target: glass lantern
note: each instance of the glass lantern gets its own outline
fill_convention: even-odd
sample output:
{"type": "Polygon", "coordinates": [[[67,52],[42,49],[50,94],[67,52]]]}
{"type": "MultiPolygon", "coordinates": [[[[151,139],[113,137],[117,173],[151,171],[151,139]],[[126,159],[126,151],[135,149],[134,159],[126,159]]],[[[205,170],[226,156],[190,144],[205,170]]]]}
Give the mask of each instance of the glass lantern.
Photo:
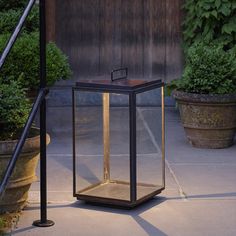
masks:
{"type": "Polygon", "coordinates": [[[131,208],[142,203],[160,193],[165,187],[165,179],[164,106],[164,84],[159,80],[130,79],[124,78],[117,80],[112,78],[112,80],[104,79],[84,80],[80,80],[73,89],[73,189],[74,195],[79,200],[83,200],[87,202],[106,204],[131,208]]]}

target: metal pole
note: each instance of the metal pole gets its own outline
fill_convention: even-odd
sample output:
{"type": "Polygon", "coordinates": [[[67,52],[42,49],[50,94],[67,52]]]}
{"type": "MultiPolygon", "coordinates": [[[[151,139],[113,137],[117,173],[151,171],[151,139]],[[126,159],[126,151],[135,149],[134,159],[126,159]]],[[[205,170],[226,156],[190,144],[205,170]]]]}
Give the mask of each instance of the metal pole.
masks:
{"type": "Polygon", "coordinates": [[[73,149],[73,195],[75,198],[77,191],[77,181],[76,169],[77,171],[76,164],[76,146],[75,148],[76,142],[76,136],[75,138],[76,133],[75,129],[76,127],[76,123],[75,125],[76,119],[75,121],[76,107],[75,95],[76,91],[74,87],[72,90],[72,133],[73,149]]]}
{"type": "Polygon", "coordinates": [[[110,181],[110,136],[109,138],[110,134],[110,110],[109,108],[110,104],[109,93],[103,93],[103,136],[104,154],[104,182],[106,183],[110,181]]]}
{"type": "MultiPolygon", "coordinates": [[[[44,98],[41,104],[40,109],[40,201],[41,219],[33,222],[33,225],[39,227],[49,227],[54,225],[54,222],[50,220],[47,220],[47,164],[47,160],[46,145],[47,147],[46,138],[46,102],[45,98],[44,98]]],[[[40,87],[41,89],[46,87],[46,27],[45,4],[45,0],[40,0],[39,5],[40,3],[40,87]]]]}

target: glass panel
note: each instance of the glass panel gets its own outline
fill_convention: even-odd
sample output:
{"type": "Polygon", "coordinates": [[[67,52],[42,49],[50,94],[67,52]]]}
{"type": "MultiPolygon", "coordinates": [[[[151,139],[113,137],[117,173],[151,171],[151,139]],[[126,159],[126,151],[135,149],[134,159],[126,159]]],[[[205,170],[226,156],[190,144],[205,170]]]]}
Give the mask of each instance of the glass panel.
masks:
{"type": "Polygon", "coordinates": [[[137,95],[137,109],[136,113],[137,117],[137,186],[137,200],[143,197],[161,189],[164,187],[163,168],[162,143],[162,126],[161,89],[160,88],[153,90],[137,95]]]}
{"type": "Polygon", "coordinates": [[[130,185],[129,148],[129,120],[128,95],[113,94],[109,97],[111,98],[110,119],[110,143],[111,151],[110,149],[111,155],[111,181],[116,183],[116,189],[117,189],[115,198],[130,201],[130,185]]]}
{"type": "Polygon", "coordinates": [[[96,93],[76,91],[75,94],[75,135],[76,169],[76,193],[82,195],[105,198],[130,201],[129,168],[129,110],[127,106],[128,102],[128,96],[122,95],[96,93]]]}
{"type": "Polygon", "coordinates": [[[81,193],[85,189],[95,185],[100,184],[103,178],[103,139],[102,104],[102,93],[96,93],[75,91],[75,97],[74,95],[75,105],[75,135],[76,173],[76,193],[81,193]]]}

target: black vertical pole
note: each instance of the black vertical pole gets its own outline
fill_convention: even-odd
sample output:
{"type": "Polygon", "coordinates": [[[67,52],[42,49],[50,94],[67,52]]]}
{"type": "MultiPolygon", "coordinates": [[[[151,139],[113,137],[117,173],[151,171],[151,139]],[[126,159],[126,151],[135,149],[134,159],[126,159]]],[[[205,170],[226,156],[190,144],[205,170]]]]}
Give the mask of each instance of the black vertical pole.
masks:
{"type": "MultiPolygon", "coordinates": [[[[34,221],[33,224],[34,226],[43,227],[49,227],[55,224],[52,220],[47,220],[47,164],[47,156],[46,149],[47,145],[46,136],[46,101],[44,97],[40,107],[40,208],[41,212],[40,216],[40,220],[34,221]]],[[[40,10],[40,89],[46,89],[46,27],[45,0],[39,0],[40,10]]]]}
{"type": "Polygon", "coordinates": [[[72,94],[72,132],[73,148],[73,195],[75,198],[77,190],[76,187],[76,158],[75,141],[76,141],[75,138],[75,105],[76,107],[75,100],[75,90],[73,87],[72,94]]]}
{"type": "Polygon", "coordinates": [[[129,114],[130,126],[130,199],[132,203],[135,203],[137,199],[137,162],[136,164],[137,160],[136,154],[137,156],[136,149],[136,94],[134,93],[130,93],[129,98],[129,110],[130,116],[129,114]]]}

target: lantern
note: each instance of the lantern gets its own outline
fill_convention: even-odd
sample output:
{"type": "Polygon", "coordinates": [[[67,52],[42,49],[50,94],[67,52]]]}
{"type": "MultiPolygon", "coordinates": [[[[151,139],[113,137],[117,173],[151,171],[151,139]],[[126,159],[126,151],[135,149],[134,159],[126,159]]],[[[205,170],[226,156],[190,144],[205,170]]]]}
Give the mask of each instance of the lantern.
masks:
{"type": "Polygon", "coordinates": [[[73,89],[73,187],[74,195],[79,200],[83,200],[87,202],[106,204],[131,208],[142,203],[160,193],[165,188],[164,121],[164,85],[161,80],[127,79],[127,69],[112,72],[111,80],[103,77],[90,80],[80,80],[73,89]],[[115,78],[116,73],[123,73],[126,72],[125,76],[120,76],[115,78]]]}

